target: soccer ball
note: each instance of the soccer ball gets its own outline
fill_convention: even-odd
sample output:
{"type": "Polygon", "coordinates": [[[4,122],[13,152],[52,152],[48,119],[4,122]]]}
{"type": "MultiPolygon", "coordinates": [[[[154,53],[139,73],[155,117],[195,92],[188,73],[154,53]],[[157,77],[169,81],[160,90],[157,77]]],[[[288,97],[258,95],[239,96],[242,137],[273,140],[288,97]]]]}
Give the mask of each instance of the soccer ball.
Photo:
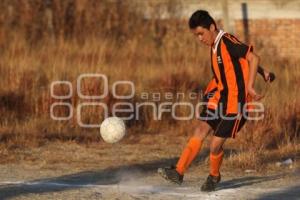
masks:
{"type": "Polygon", "coordinates": [[[110,143],[115,143],[121,140],[124,136],[126,132],[126,129],[124,121],[120,118],[116,117],[108,117],[110,118],[106,118],[102,123],[100,127],[100,132],[101,136],[105,142],[110,143]]]}

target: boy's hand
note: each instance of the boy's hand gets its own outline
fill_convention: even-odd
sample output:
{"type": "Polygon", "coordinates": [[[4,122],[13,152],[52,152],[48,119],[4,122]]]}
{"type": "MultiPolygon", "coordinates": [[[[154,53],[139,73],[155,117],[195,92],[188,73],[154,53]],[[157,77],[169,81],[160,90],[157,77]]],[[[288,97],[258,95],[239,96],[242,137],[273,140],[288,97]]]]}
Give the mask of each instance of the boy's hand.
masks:
{"type": "Polygon", "coordinates": [[[264,78],[265,82],[270,82],[270,83],[274,81],[275,79],[275,74],[271,72],[265,72],[264,74],[264,78]]]}
{"type": "Polygon", "coordinates": [[[257,101],[261,100],[264,96],[259,94],[257,94],[257,93],[253,87],[249,87],[248,89],[248,93],[250,96],[252,100],[257,101]]]}
{"type": "Polygon", "coordinates": [[[265,82],[269,82],[270,83],[274,81],[275,79],[275,74],[271,72],[264,70],[263,75],[263,79],[264,77],[265,82]]]}
{"type": "Polygon", "coordinates": [[[265,81],[265,82],[269,82],[270,83],[274,81],[275,79],[275,74],[264,69],[260,66],[258,66],[258,73],[262,76],[265,81]]]}

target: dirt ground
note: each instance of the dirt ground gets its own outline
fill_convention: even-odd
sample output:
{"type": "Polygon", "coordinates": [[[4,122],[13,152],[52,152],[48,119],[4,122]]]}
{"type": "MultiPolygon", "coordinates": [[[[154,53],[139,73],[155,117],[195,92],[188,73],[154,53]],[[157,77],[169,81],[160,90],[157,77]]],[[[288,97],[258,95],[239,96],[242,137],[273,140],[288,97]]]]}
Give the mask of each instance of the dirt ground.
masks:
{"type": "Polygon", "coordinates": [[[105,144],[91,144],[87,146],[77,144],[73,142],[53,142],[39,147],[28,149],[16,149],[13,154],[5,150],[1,150],[0,181],[0,199],[113,199],[117,200],[138,199],[160,199],[164,200],[173,199],[278,199],[300,199],[300,174],[299,161],[295,160],[291,165],[277,167],[275,163],[270,163],[262,170],[258,171],[233,168],[226,165],[226,157],[222,171],[222,181],[214,192],[206,193],[200,192],[200,186],[205,180],[208,173],[208,165],[207,161],[208,151],[204,148],[202,152],[185,175],[184,182],[181,186],[174,185],[163,180],[156,172],[158,167],[167,166],[175,163],[186,141],[186,137],[178,137],[175,143],[160,136],[140,138],[138,145],[133,141],[113,145],[105,144]]]}

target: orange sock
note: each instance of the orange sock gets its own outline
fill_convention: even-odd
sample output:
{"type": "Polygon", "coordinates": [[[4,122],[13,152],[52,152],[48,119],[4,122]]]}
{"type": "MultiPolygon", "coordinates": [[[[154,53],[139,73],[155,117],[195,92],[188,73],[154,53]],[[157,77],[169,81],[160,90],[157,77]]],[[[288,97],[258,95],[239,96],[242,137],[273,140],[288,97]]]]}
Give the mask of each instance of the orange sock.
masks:
{"type": "Polygon", "coordinates": [[[222,151],[217,155],[212,155],[214,154],[210,153],[210,175],[217,176],[221,175],[220,174],[219,171],[221,166],[224,152],[222,151]]]}
{"type": "Polygon", "coordinates": [[[192,137],[188,142],[187,146],[185,148],[182,153],[178,162],[177,161],[176,169],[179,174],[183,175],[185,171],[189,166],[196,156],[201,148],[202,142],[199,138],[195,137],[192,137]]]}

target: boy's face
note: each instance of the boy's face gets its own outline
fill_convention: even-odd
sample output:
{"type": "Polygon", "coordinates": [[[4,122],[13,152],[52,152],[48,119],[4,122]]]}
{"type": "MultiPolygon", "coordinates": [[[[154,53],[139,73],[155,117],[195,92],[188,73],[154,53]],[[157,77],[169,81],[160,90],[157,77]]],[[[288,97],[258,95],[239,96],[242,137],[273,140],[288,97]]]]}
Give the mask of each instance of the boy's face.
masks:
{"type": "Polygon", "coordinates": [[[215,30],[215,26],[212,24],[209,29],[205,28],[204,28],[201,26],[197,26],[196,28],[192,29],[191,30],[193,34],[197,37],[199,41],[208,46],[212,46],[214,42],[215,38],[215,33],[214,35],[215,30]]]}

